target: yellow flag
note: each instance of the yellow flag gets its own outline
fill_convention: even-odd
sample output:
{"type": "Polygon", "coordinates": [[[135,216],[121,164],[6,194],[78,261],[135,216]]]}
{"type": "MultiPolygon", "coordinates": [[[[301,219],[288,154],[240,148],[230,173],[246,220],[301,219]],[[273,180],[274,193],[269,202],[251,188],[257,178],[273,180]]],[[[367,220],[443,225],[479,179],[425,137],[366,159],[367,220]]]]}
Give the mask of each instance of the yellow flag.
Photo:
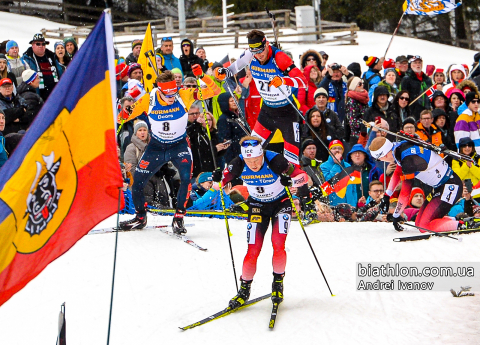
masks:
{"type": "Polygon", "coordinates": [[[144,83],[144,87],[148,94],[153,88],[153,86],[156,79],[156,74],[154,68],[156,69],[156,62],[151,31],[150,24],[149,22],[145,35],[138,60],[138,63],[142,66],[144,83]],[[145,52],[151,51],[154,55],[150,57],[155,66],[151,66],[149,59],[146,57],[145,52]]]}

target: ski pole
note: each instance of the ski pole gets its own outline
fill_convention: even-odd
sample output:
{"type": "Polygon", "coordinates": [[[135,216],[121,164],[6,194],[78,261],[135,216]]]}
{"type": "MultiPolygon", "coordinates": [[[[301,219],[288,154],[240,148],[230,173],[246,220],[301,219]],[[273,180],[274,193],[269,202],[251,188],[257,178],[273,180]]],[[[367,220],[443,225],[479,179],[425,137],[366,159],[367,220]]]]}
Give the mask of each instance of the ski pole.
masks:
{"type": "Polygon", "coordinates": [[[279,44],[276,29],[276,19],[274,14],[270,13],[269,9],[266,6],[265,8],[267,15],[270,17],[271,21],[272,27],[275,40],[275,46],[279,49],[281,49],[279,44]]]}
{"type": "MultiPolygon", "coordinates": [[[[355,178],[349,174],[341,164],[341,162],[336,158],[328,147],[325,143],[314,130],[313,128],[308,122],[304,116],[299,110],[286,95],[284,91],[283,91],[280,86],[278,89],[284,96],[287,100],[289,104],[293,107],[298,114],[303,120],[312,133],[314,134],[321,144],[325,147],[329,154],[333,159],[340,167],[349,177],[349,178],[352,182],[355,178]]],[[[273,79],[271,77],[270,81],[273,79]]]]}
{"type": "Polygon", "coordinates": [[[456,240],[460,242],[462,242],[462,238],[458,238],[445,234],[444,233],[431,230],[415,225],[410,224],[406,223],[401,224],[404,225],[406,225],[412,227],[422,230],[426,231],[439,236],[448,238],[456,240]]]}
{"type": "Polygon", "coordinates": [[[241,122],[245,122],[246,126],[243,124],[242,128],[246,134],[247,135],[251,135],[251,130],[249,127],[247,121],[246,123],[246,118],[239,104],[235,94],[232,91],[226,80],[223,85],[224,85],[227,87],[228,91],[233,99],[236,105],[240,115],[243,121],[241,122]],[[244,130],[248,127],[248,131],[244,130]]]}
{"type": "Polygon", "coordinates": [[[332,293],[332,292],[327,280],[322,269],[318,260],[315,253],[307,234],[297,209],[296,208],[294,203],[293,198],[288,187],[285,187],[285,188],[293,209],[295,210],[296,215],[307,241],[310,248],[318,266],[323,277],[329,290],[332,297],[336,296],[332,293]]]}
{"type": "MultiPolygon", "coordinates": [[[[227,236],[229,244],[233,270],[235,283],[237,292],[239,290],[237,281],[237,277],[236,272],[234,260],[230,237],[232,235],[230,229],[225,207],[225,203],[223,193],[222,183],[220,181],[219,186],[219,191],[221,198],[221,203],[227,232],[227,236]]],[[[208,122],[207,112],[206,111],[200,84],[199,80],[197,77],[198,92],[202,104],[204,119],[207,131],[214,166],[215,170],[217,168],[217,164],[215,155],[209,127],[208,122]]]]}

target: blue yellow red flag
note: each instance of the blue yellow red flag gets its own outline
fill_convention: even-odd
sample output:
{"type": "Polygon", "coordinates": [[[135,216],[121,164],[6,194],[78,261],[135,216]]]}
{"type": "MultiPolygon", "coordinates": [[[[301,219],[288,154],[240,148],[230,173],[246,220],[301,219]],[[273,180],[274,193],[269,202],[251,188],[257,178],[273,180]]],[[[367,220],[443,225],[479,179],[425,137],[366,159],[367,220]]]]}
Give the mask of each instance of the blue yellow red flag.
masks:
{"type": "Polygon", "coordinates": [[[123,181],[117,155],[115,129],[115,75],[112,22],[109,12],[104,13],[80,49],[18,146],[1,170],[0,177],[0,306],[36,276],[51,262],[66,252],[94,226],[117,211],[119,200],[119,190],[123,181]]]}
{"type": "Polygon", "coordinates": [[[436,15],[450,12],[462,4],[461,2],[455,4],[455,0],[406,0],[403,6],[404,14],[423,15],[436,15]]]}

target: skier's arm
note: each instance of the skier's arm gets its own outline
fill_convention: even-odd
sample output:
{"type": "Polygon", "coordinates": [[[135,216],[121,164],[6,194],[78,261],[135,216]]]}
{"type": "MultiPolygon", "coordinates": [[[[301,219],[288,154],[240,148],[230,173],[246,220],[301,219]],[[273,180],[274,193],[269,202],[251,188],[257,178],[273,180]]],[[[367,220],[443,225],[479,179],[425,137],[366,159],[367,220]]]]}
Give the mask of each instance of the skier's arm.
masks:
{"type": "Polygon", "coordinates": [[[224,170],[223,173],[222,185],[224,186],[228,183],[235,179],[235,178],[240,177],[244,167],[244,162],[240,157],[236,157],[230,162],[224,170]]]}
{"type": "Polygon", "coordinates": [[[292,180],[292,187],[298,187],[303,185],[308,182],[308,176],[305,171],[302,170],[288,161],[283,155],[278,154],[268,163],[273,172],[279,175],[282,174],[290,176],[292,180]]]}
{"type": "Polygon", "coordinates": [[[287,72],[288,76],[283,77],[285,85],[297,88],[306,88],[308,83],[304,75],[295,65],[290,57],[280,50],[275,56],[275,61],[280,69],[287,72]]]}
{"type": "Polygon", "coordinates": [[[231,73],[233,75],[237,74],[239,72],[249,65],[253,58],[254,58],[254,54],[252,54],[249,50],[245,50],[244,54],[237,60],[227,68],[231,73]]]}

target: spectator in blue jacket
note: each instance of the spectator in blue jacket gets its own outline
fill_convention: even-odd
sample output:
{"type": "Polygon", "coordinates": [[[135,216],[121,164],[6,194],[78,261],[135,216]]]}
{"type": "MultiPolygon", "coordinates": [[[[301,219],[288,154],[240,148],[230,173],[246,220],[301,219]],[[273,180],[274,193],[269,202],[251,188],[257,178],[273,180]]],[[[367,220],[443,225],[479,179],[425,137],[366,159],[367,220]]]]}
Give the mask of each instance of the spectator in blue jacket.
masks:
{"type": "Polygon", "coordinates": [[[181,72],[182,70],[182,66],[179,59],[173,55],[173,42],[172,37],[163,37],[161,41],[161,47],[156,49],[156,53],[158,53],[162,55],[164,59],[164,66],[167,70],[171,70],[175,68],[179,68],[181,72]]]}
{"type": "Polygon", "coordinates": [[[357,199],[359,204],[366,204],[366,200],[369,195],[369,183],[375,180],[379,180],[383,171],[376,167],[376,164],[374,160],[365,148],[360,144],[355,144],[347,155],[345,159],[350,165],[359,167],[361,172],[361,183],[355,185],[355,199],[357,199]]]}
{"type": "MultiPolygon", "coordinates": [[[[190,194],[190,198],[187,203],[188,210],[217,210],[222,208],[221,203],[220,190],[213,188],[212,173],[210,172],[202,172],[197,176],[196,183],[192,184],[192,189],[190,194]]],[[[233,203],[228,195],[231,190],[231,185],[228,184],[223,188],[225,207],[229,208],[233,203]]]]}
{"type": "Polygon", "coordinates": [[[372,56],[364,56],[364,60],[366,64],[369,68],[362,76],[363,81],[364,79],[365,84],[364,86],[367,91],[374,85],[378,84],[382,79],[380,72],[383,66],[384,57],[380,58],[372,56]]]}
{"type": "MultiPolygon", "coordinates": [[[[333,193],[329,195],[330,205],[335,206],[341,203],[347,203],[354,207],[358,206],[356,197],[355,186],[351,184],[348,184],[345,196],[346,197],[340,198],[337,194],[333,193]]],[[[320,165],[320,168],[324,176],[327,181],[343,170],[330,155],[327,161],[320,165]]],[[[343,168],[351,167],[349,166],[351,165],[344,161],[342,155],[343,157],[344,146],[340,140],[333,140],[329,145],[329,149],[341,164],[343,168]]]]}

